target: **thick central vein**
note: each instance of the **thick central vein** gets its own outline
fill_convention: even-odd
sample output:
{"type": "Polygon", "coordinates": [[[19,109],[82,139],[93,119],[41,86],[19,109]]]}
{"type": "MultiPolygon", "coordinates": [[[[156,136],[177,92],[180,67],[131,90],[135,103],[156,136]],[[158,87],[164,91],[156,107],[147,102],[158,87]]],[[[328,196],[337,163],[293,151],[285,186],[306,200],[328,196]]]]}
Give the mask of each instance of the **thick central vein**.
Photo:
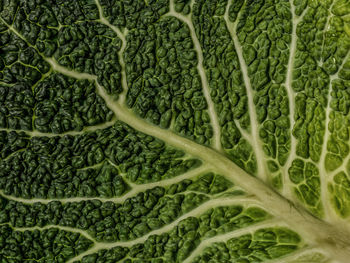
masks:
{"type": "Polygon", "coordinates": [[[102,87],[98,86],[98,92],[106,101],[108,106],[114,111],[120,120],[126,123],[135,129],[160,139],[175,147],[187,152],[192,155],[201,159],[206,163],[211,164],[219,172],[236,182],[244,189],[250,191],[253,189],[255,195],[263,202],[264,206],[269,208],[269,212],[285,221],[298,232],[304,234],[309,237],[312,243],[318,244],[324,249],[330,252],[334,258],[343,260],[350,257],[350,250],[343,249],[350,246],[350,236],[345,229],[337,229],[337,226],[332,226],[316,218],[310,214],[301,206],[295,206],[287,199],[283,197],[266,185],[260,180],[249,175],[226,157],[214,150],[202,145],[200,145],[190,140],[175,134],[170,131],[162,129],[141,119],[134,114],[126,107],[117,103],[110,98],[102,87]]]}
{"type": "Polygon", "coordinates": [[[213,144],[214,148],[220,152],[223,152],[221,142],[221,131],[217,114],[215,110],[215,107],[210,94],[210,90],[208,82],[203,64],[203,59],[204,61],[202,49],[194,28],[193,24],[188,17],[176,12],[174,8],[174,4],[173,0],[170,0],[170,10],[167,15],[170,16],[176,17],[187,25],[190,31],[191,36],[198,58],[197,69],[199,73],[201,79],[201,83],[203,88],[202,90],[208,106],[208,112],[210,117],[214,135],[213,136],[213,144]]]}
{"type": "MultiPolygon", "coordinates": [[[[258,124],[255,106],[253,100],[253,90],[248,73],[247,66],[243,57],[243,52],[238,39],[236,30],[237,22],[233,23],[229,20],[228,16],[228,12],[230,4],[230,1],[228,1],[224,18],[225,21],[235,47],[239,62],[241,71],[242,72],[244,84],[246,88],[246,92],[248,101],[248,106],[250,121],[251,136],[252,140],[250,143],[252,144],[255,154],[257,162],[257,167],[258,175],[265,183],[267,180],[267,172],[265,168],[264,161],[264,153],[260,141],[259,142],[258,124]]],[[[240,21],[238,17],[236,21],[240,21]]]]}

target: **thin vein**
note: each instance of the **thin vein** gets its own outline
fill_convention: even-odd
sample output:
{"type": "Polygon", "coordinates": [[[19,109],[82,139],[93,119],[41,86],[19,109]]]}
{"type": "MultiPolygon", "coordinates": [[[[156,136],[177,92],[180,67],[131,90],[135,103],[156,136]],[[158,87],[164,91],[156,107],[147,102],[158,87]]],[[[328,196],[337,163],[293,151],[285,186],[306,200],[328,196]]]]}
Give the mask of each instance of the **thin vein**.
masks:
{"type": "Polygon", "coordinates": [[[41,231],[51,229],[57,229],[62,230],[68,232],[77,233],[94,243],[96,243],[96,242],[93,237],[86,232],[86,231],[76,228],[64,226],[56,225],[48,225],[41,227],[37,226],[31,227],[14,227],[7,223],[10,227],[16,231],[24,232],[25,231],[33,231],[37,230],[41,231]]]}
{"type": "Polygon", "coordinates": [[[32,131],[20,130],[16,129],[4,128],[0,128],[0,131],[10,132],[14,132],[19,133],[23,132],[29,136],[30,137],[61,137],[69,135],[74,136],[84,134],[88,132],[92,132],[108,128],[114,125],[116,121],[116,117],[113,117],[112,120],[104,123],[92,126],[88,126],[84,127],[81,131],[70,131],[58,134],[54,133],[48,133],[40,132],[36,130],[32,131]]]}
{"type": "Polygon", "coordinates": [[[181,14],[176,12],[174,8],[174,0],[170,0],[170,10],[166,16],[171,16],[175,17],[185,23],[188,27],[190,31],[191,37],[194,44],[194,49],[196,50],[198,59],[197,68],[200,76],[203,89],[203,94],[206,100],[208,107],[208,113],[210,117],[213,130],[213,145],[216,150],[223,153],[221,142],[221,131],[217,114],[215,110],[215,107],[210,94],[210,90],[208,82],[203,64],[203,59],[204,61],[202,49],[194,28],[193,24],[189,18],[181,14]]]}
{"type": "Polygon", "coordinates": [[[246,88],[246,92],[248,101],[248,109],[250,117],[251,141],[255,154],[257,162],[257,167],[258,175],[262,181],[267,182],[267,174],[264,163],[265,155],[262,149],[261,143],[260,143],[259,139],[258,124],[255,106],[253,100],[253,94],[254,92],[249,78],[247,66],[243,57],[243,52],[238,39],[236,29],[239,19],[238,17],[235,23],[230,22],[228,15],[229,11],[230,1],[228,1],[224,18],[225,21],[235,47],[239,62],[241,71],[243,76],[243,80],[246,88]]]}
{"type": "Polygon", "coordinates": [[[128,89],[127,88],[127,80],[125,67],[125,63],[123,57],[127,42],[125,36],[128,32],[126,30],[123,35],[119,28],[113,25],[105,18],[103,14],[103,10],[99,0],[95,0],[95,2],[99,10],[100,22],[104,24],[110,28],[117,34],[118,38],[122,41],[122,45],[118,53],[119,63],[121,67],[122,86],[123,92],[119,95],[119,99],[120,103],[124,104],[125,103],[128,89]]]}
{"type": "Polygon", "coordinates": [[[136,185],[134,184],[132,189],[124,195],[120,197],[102,198],[104,197],[81,197],[59,198],[49,198],[51,199],[33,198],[29,199],[11,196],[4,193],[3,190],[0,190],[0,195],[10,200],[27,204],[31,204],[41,202],[39,203],[47,204],[54,201],[58,201],[62,203],[80,202],[84,201],[93,200],[99,200],[103,202],[110,201],[116,203],[123,203],[128,199],[133,197],[140,193],[144,192],[147,190],[157,187],[165,187],[181,182],[182,180],[189,179],[209,171],[211,170],[208,165],[204,165],[178,176],[169,179],[165,179],[158,182],[148,183],[140,185],[136,185]]]}
{"type": "Polygon", "coordinates": [[[330,203],[330,197],[328,187],[328,182],[333,179],[334,176],[338,173],[346,170],[346,166],[350,158],[350,154],[343,159],[342,165],[335,170],[336,171],[328,172],[326,170],[325,164],[327,153],[327,147],[328,141],[331,136],[331,133],[328,126],[330,122],[330,115],[332,111],[331,104],[332,96],[331,98],[332,86],[332,82],[340,77],[338,75],[343,68],[350,56],[350,49],[347,54],[343,60],[336,73],[330,76],[327,99],[328,97],[327,105],[325,111],[325,131],[320,159],[318,166],[320,171],[321,189],[321,194],[322,202],[324,207],[326,220],[331,220],[335,222],[339,221],[339,217],[336,214],[330,203]]]}
{"type": "Polygon", "coordinates": [[[286,225],[282,224],[275,219],[272,219],[265,221],[240,229],[224,234],[215,236],[211,238],[209,238],[203,241],[196,247],[194,251],[192,251],[191,255],[182,262],[184,263],[188,263],[192,262],[195,258],[205,251],[205,247],[206,248],[215,243],[220,243],[224,242],[224,243],[230,240],[241,236],[247,234],[253,234],[255,231],[269,227],[285,226],[286,225]]]}
{"type": "Polygon", "coordinates": [[[293,79],[294,65],[294,61],[297,49],[297,27],[301,20],[302,21],[306,11],[304,10],[303,14],[297,18],[295,14],[295,7],[292,0],[290,2],[291,11],[292,19],[292,31],[291,38],[290,51],[288,63],[287,68],[287,74],[285,84],[288,98],[289,106],[289,110],[290,128],[291,134],[290,132],[291,144],[290,142],[291,147],[289,155],[287,161],[284,166],[283,173],[283,184],[284,182],[283,190],[283,194],[291,198],[292,198],[291,187],[294,184],[290,181],[289,176],[288,170],[291,166],[292,162],[296,157],[296,149],[297,141],[295,137],[292,132],[295,122],[294,118],[295,116],[295,93],[292,86],[293,79]]]}
{"type": "Polygon", "coordinates": [[[213,208],[221,206],[243,205],[248,208],[251,205],[259,204],[260,203],[253,199],[241,198],[237,197],[235,198],[229,197],[231,198],[216,199],[208,201],[202,204],[189,212],[181,216],[171,223],[164,226],[156,230],[152,231],[145,235],[139,238],[133,240],[127,241],[120,241],[109,243],[96,243],[95,246],[74,258],[73,258],[66,263],[70,263],[75,261],[80,260],[85,256],[90,254],[95,253],[102,249],[110,249],[117,246],[130,247],[134,245],[139,243],[143,243],[151,236],[156,235],[160,235],[170,231],[183,220],[190,217],[197,217],[207,211],[213,208]]]}

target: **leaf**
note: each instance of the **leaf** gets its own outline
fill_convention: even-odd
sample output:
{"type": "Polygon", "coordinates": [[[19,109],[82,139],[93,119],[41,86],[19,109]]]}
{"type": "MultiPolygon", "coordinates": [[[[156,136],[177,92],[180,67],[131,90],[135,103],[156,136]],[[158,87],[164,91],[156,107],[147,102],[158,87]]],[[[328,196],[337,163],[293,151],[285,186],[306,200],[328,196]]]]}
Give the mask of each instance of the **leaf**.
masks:
{"type": "Polygon", "coordinates": [[[4,262],[223,262],[347,262],[350,255],[349,222],[350,211],[349,132],[350,42],[348,20],[350,9],[346,0],[284,1],[179,0],[119,1],[93,0],[59,1],[27,1],[0,1],[0,260],[4,262]]]}

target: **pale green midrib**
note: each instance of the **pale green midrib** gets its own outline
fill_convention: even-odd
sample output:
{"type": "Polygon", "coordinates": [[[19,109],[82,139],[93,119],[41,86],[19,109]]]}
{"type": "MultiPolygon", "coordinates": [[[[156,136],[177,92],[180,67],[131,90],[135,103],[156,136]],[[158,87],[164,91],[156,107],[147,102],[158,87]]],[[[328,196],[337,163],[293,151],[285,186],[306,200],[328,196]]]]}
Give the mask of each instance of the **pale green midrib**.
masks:
{"type": "Polygon", "coordinates": [[[199,158],[215,167],[221,173],[240,185],[244,189],[254,193],[264,203],[264,207],[268,208],[270,213],[284,220],[296,231],[304,234],[303,238],[308,240],[313,244],[318,244],[324,249],[328,250],[334,258],[338,258],[343,260],[350,257],[350,251],[344,250],[344,247],[350,247],[350,235],[347,234],[347,230],[337,228],[337,226],[333,226],[314,217],[303,207],[298,204],[294,205],[287,199],[277,193],[258,179],[251,176],[244,171],[227,158],[214,150],[202,145],[197,144],[192,141],[148,123],[136,116],[128,109],[124,106],[114,102],[108,97],[103,88],[97,84],[99,94],[107,101],[107,105],[114,110],[121,121],[125,122],[132,127],[145,133],[158,138],[199,158]]]}
{"type": "MultiPolygon", "coordinates": [[[[269,212],[279,217],[287,222],[296,231],[304,234],[304,238],[315,244],[319,244],[322,248],[327,250],[331,254],[333,258],[338,259],[344,262],[350,258],[350,235],[346,229],[340,229],[336,226],[333,226],[316,218],[311,215],[302,207],[297,204],[293,205],[290,201],[277,193],[258,179],[251,176],[236,165],[227,158],[216,151],[205,146],[196,143],[188,139],[153,125],[138,117],[130,110],[123,105],[118,104],[107,95],[105,90],[96,83],[98,92],[105,100],[107,104],[115,113],[119,119],[137,130],[158,138],[201,159],[206,162],[211,164],[219,171],[235,182],[238,182],[245,189],[253,192],[258,198],[264,202],[265,207],[269,208],[269,212]]],[[[70,75],[82,78],[82,74],[71,72],[70,75]]],[[[90,75],[95,79],[95,76],[90,75]]]]}
{"type": "MultiPolygon", "coordinates": [[[[127,199],[137,195],[138,194],[147,190],[157,187],[167,187],[180,182],[183,180],[188,179],[195,177],[212,170],[209,165],[203,165],[195,169],[194,169],[175,177],[157,182],[149,183],[138,185],[134,184],[131,190],[120,197],[102,198],[104,197],[81,197],[59,198],[49,198],[51,199],[34,198],[28,199],[16,197],[9,195],[5,194],[3,190],[0,190],[0,195],[7,199],[19,202],[26,204],[31,204],[39,202],[45,204],[47,204],[54,201],[58,201],[62,203],[78,202],[92,200],[99,200],[103,202],[111,201],[117,203],[122,203],[127,199]]],[[[198,194],[202,194],[199,191],[198,194]]],[[[187,193],[188,191],[183,192],[187,193]]]]}
{"type": "MultiPolygon", "coordinates": [[[[96,245],[89,250],[83,253],[72,259],[66,263],[72,262],[75,260],[79,260],[85,256],[92,253],[96,252],[101,249],[110,249],[117,246],[125,246],[130,247],[136,244],[143,243],[151,236],[156,235],[160,235],[170,231],[177,226],[179,222],[187,218],[192,217],[197,217],[204,213],[212,208],[215,208],[224,206],[241,205],[245,208],[252,207],[261,207],[260,203],[253,199],[251,199],[236,197],[235,198],[229,197],[231,198],[214,199],[203,203],[197,207],[179,217],[171,223],[164,226],[158,229],[151,231],[145,235],[141,237],[128,241],[120,241],[108,243],[102,242],[95,242],[96,245]]],[[[244,228],[248,230],[248,227],[244,228]]]]}
{"type": "Polygon", "coordinates": [[[208,112],[213,130],[213,146],[218,152],[223,152],[221,141],[221,130],[217,114],[215,110],[214,102],[213,102],[210,94],[210,90],[205,70],[203,64],[204,59],[202,50],[197,36],[192,22],[185,16],[181,14],[176,12],[174,8],[174,0],[169,0],[169,11],[165,16],[171,16],[175,17],[181,21],[186,24],[190,31],[191,36],[194,46],[193,47],[197,54],[198,63],[197,64],[197,70],[201,79],[202,88],[203,94],[206,100],[208,108],[208,112]]]}
{"type": "Polygon", "coordinates": [[[263,161],[265,158],[265,154],[263,151],[261,143],[259,140],[258,123],[257,118],[256,111],[253,100],[253,90],[248,73],[248,69],[243,56],[243,52],[236,34],[236,27],[240,17],[237,17],[236,22],[232,23],[229,19],[229,8],[231,3],[232,2],[228,1],[224,15],[224,19],[232,40],[234,44],[235,49],[238,59],[244,83],[248,101],[249,118],[250,122],[251,136],[252,140],[249,141],[252,145],[253,150],[255,154],[257,165],[257,174],[261,180],[267,183],[268,182],[267,171],[263,161]]]}

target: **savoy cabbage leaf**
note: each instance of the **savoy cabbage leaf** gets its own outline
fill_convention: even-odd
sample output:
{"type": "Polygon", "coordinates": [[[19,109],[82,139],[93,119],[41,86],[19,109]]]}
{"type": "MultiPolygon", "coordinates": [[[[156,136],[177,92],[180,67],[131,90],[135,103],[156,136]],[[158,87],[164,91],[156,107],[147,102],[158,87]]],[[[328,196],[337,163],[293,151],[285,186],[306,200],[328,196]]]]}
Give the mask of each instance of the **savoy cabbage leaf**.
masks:
{"type": "Polygon", "coordinates": [[[350,0],[35,0],[0,0],[0,263],[40,263],[109,263],[244,262],[349,262],[350,252],[350,0]]]}

